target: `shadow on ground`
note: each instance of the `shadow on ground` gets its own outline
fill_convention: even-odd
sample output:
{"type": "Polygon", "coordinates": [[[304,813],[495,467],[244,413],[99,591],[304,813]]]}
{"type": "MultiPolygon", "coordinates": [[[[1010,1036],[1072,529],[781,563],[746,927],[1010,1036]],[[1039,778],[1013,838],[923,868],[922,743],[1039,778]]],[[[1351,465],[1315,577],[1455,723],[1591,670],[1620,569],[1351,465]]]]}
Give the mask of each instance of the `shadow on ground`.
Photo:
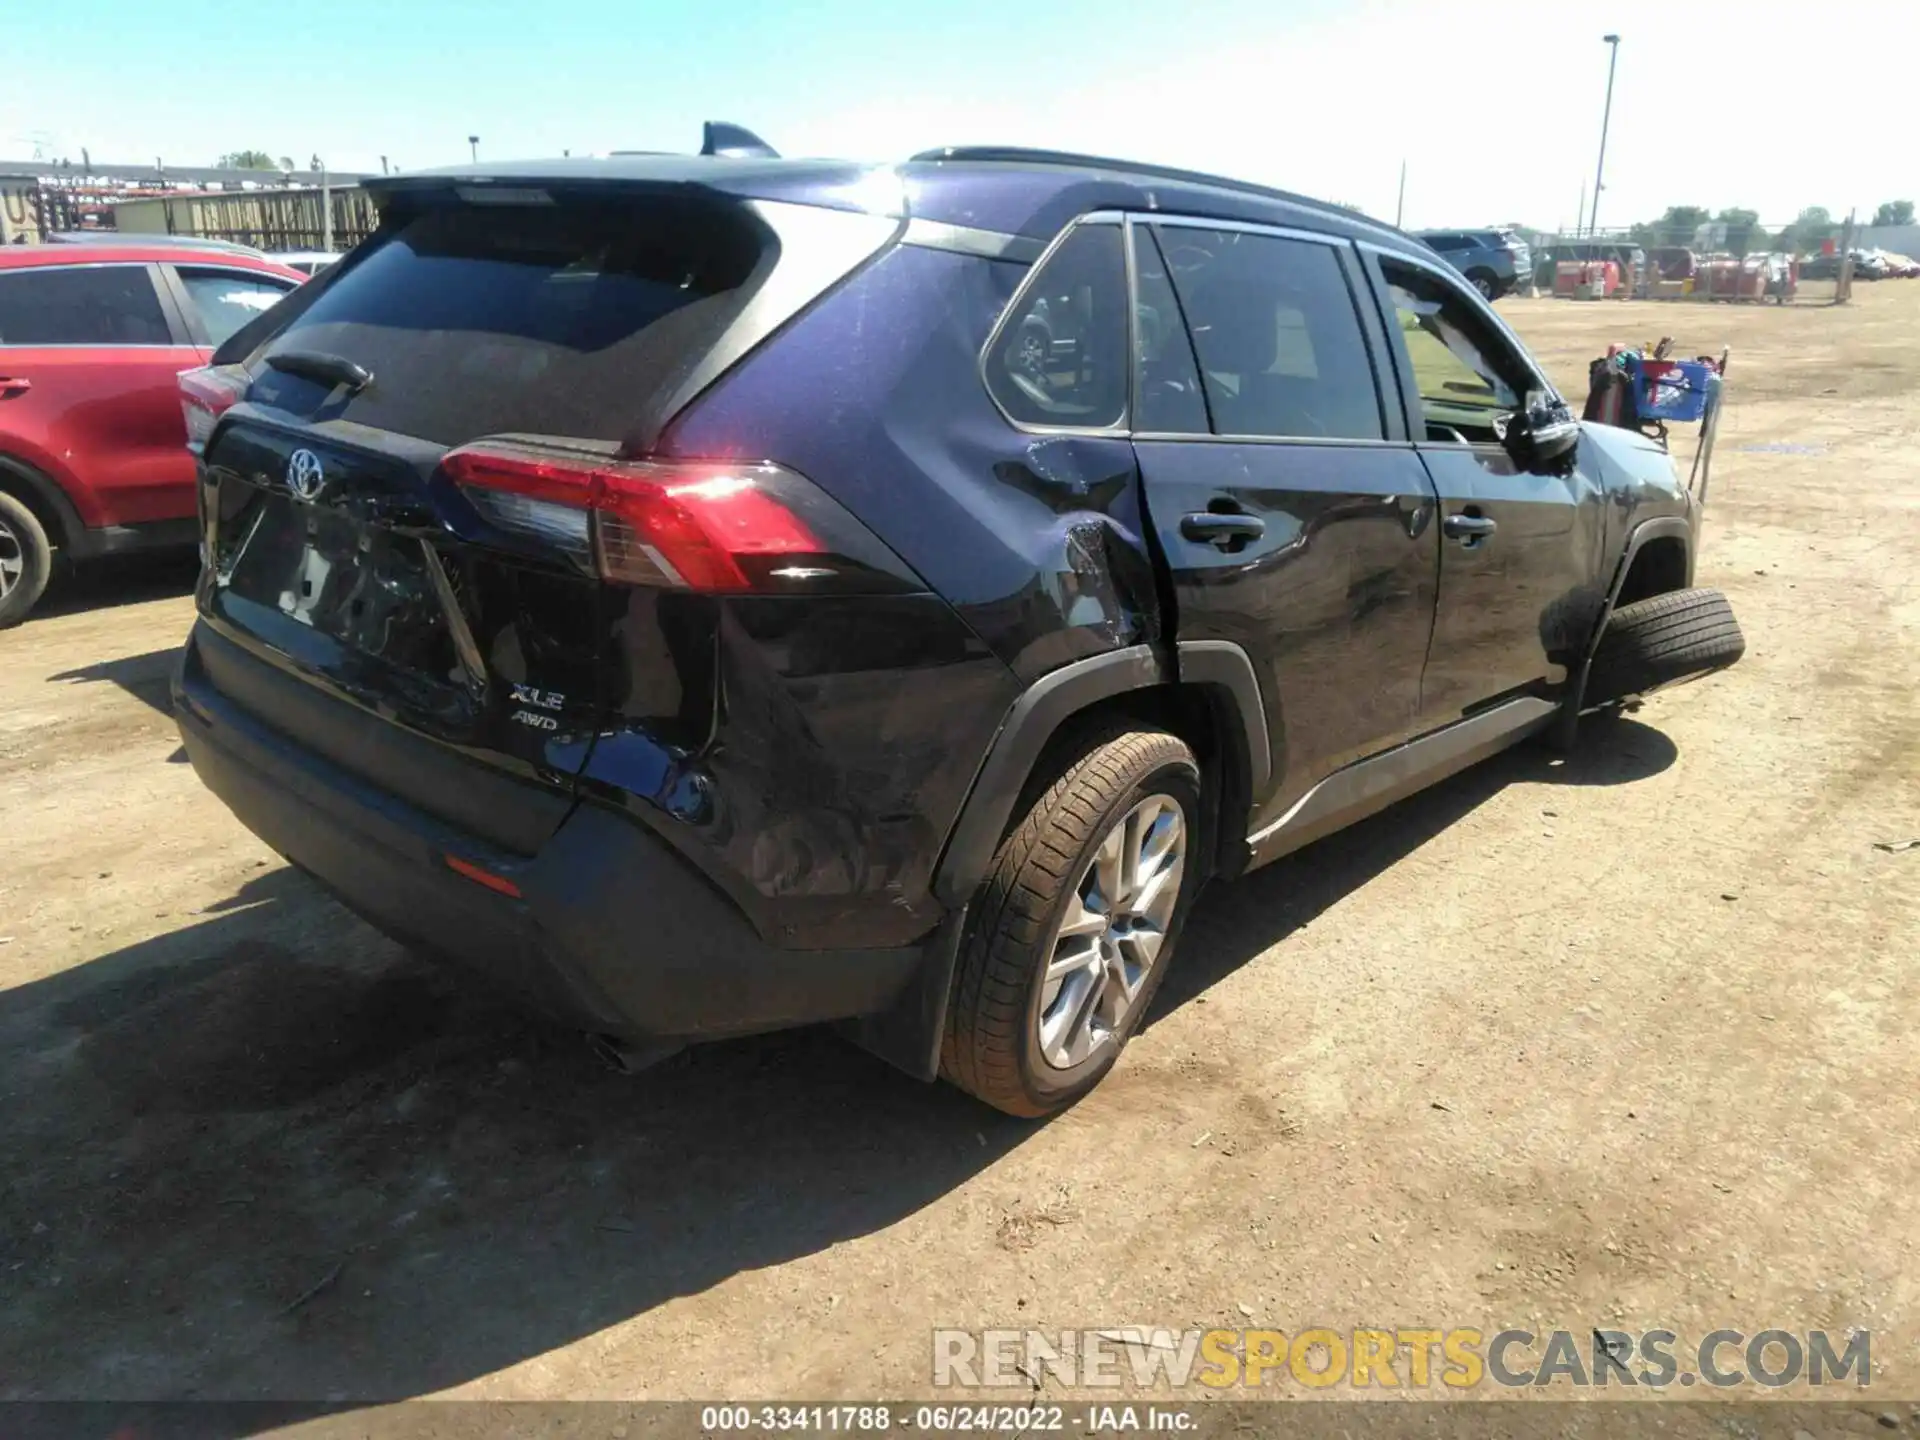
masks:
{"type": "Polygon", "coordinates": [[[28,619],[29,624],[55,617],[192,594],[198,571],[198,556],[192,549],[122,556],[69,567],[59,573],[28,619]]]}
{"type": "Polygon", "coordinates": [[[1662,772],[1676,761],[1677,751],[1667,735],[1618,712],[1603,712],[1583,720],[1577,746],[1564,756],[1542,743],[1513,748],[1362,823],[1266,867],[1232,884],[1211,887],[1195,908],[1181,941],[1177,964],[1168,973],[1145,1024],[1149,1025],[1203,992],[1243,964],[1282,941],[1365,882],[1420,847],[1509,785],[1520,783],[1589,786],[1629,784],[1662,772]]]}
{"type": "Polygon", "coordinates": [[[49,683],[68,683],[72,684],[109,683],[119,687],[143,703],[163,714],[171,715],[170,690],[171,676],[179,661],[181,647],[173,647],[101,662],[49,676],[49,683]]]}
{"type": "MultiPolygon", "coordinates": [[[[909,1081],[824,1032],[804,1032],[708,1047],[634,1079],[604,1071],[576,1037],[537,1024],[381,940],[290,870],[268,870],[185,928],[0,994],[0,1152],[10,1156],[0,1200],[0,1271],[9,1300],[0,1335],[0,1398],[269,1399],[315,1405],[420,1395],[532,1358],[744,1271],[779,1264],[895,1224],[990,1165],[1034,1132],[947,1089],[909,1081]]],[[[1594,729],[1567,762],[1532,747],[1498,758],[1312,850],[1204,898],[1195,919],[1207,935],[1168,979],[1158,1013],[1179,1006],[1512,782],[1625,783],[1665,768],[1674,749],[1657,731],[1626,721],[1594,729]]]]}

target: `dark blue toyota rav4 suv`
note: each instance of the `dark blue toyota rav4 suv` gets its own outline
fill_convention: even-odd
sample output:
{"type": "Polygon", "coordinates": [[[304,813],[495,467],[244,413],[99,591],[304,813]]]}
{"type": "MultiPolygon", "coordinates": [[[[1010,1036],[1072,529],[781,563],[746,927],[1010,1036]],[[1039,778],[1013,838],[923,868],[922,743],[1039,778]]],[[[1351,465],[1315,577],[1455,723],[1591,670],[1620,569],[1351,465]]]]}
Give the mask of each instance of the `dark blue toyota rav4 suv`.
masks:
{"type": "Polygon", "coordinates": [[[175,697],[186,747],[202,779],[257,834],[394,937],[497,978],[637,1062],[690,1041],[835,1020],[893,1063],[1021,1115],[1051,1112],[1097,1083],[1143,1016],[1201,884],[1264,863],[1562,718],[1730,664],[1741,640],[1721,598],[1690,587],[1698,519],[1663,450],[1630,430],[1582,425],[1484,300],[1425,246],[1338,208],[1217,178],[1051,152],[942,150],[887,168],[721,155],[566,160],[375,179],[378,233],[234,338],[181,388],[201,471],[204,571],[175,697]]]}

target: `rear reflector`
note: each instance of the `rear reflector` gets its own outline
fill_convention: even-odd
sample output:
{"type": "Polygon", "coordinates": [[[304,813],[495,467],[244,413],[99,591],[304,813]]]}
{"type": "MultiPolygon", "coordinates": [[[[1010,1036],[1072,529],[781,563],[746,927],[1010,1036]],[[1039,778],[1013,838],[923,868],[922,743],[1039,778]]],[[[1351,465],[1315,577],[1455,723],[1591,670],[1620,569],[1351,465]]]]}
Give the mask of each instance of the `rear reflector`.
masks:
{"type": "Polygon", "coordinates": [[[251,379],[243,367],[236,366],[210,366],[182,371],[177,378],[189,450],[198,455],[202,452],[221,414],[245,396],[251,379]]]}
{"type": "Polygon", "coordinates": [[[520,898],[522,893],[515,883],[501,876],[494,874],[471,862],[462,859],[449,852],[442,856],[447,866],[457,873],[493,891],[512,898],[520,898]]]}
{"type": "Polygon", "coordinates": [[[774,464],[617,459],[555,446],[517,441],[484,441],[449,451],[440,466],[492,525],[558,547],[609,582],[718,592],[755,590],[762,557],[817,555],[826,547],[779,495],[800,478],[774,464]]]}

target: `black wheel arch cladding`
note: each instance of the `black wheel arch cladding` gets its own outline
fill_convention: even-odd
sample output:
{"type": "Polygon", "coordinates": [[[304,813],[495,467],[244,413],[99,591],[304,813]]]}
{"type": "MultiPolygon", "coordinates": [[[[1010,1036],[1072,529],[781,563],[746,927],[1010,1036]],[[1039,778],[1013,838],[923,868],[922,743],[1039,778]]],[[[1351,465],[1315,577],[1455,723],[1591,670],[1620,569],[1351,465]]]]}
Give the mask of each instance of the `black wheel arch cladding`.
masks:
{"type": "Polygon", "coordinates": [[[981,765],[935,871],[935,894],[946,906],[964,905],[986,873],[1019,799],[1050,741],[1076,718],[1097,705],[1132,692],[1173,684],[1215,687],[1228,697],[1226,738],[1251,794],[1263,794],[1270,775],[1271,751],[1257,679],[1245,651],[1230,642],[1188,642],[1167,656],[1148,645],[1131,646],[1061,666],[1027,688],[1012,705],[981,765]]]}

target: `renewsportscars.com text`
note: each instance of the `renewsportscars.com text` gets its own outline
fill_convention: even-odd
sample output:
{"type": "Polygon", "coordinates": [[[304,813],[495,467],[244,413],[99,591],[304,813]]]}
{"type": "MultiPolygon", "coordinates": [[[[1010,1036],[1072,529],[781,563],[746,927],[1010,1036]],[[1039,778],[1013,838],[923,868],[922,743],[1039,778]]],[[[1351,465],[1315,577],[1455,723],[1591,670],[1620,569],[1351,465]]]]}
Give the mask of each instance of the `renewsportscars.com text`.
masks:
{"type": "Polygon", "coordinates": [[[1257,1388],[1279,1386],[1469,1390],[1490,1384],[1504,1387],[1771,1388],[1871,1383],[1871,1335],[1868,1331],[1716,1330],[1690,1342],[1668,1329],[1633,1331],[1596,1328],[1585,1331],[1422,1327],[1278,1330],[1121,1328],[1091,1330],[939,1329],[933,1335],[933,1383],[960,1388],[1031,1387],[1048,1377],[1067,1387],[1257,1388]]]}

